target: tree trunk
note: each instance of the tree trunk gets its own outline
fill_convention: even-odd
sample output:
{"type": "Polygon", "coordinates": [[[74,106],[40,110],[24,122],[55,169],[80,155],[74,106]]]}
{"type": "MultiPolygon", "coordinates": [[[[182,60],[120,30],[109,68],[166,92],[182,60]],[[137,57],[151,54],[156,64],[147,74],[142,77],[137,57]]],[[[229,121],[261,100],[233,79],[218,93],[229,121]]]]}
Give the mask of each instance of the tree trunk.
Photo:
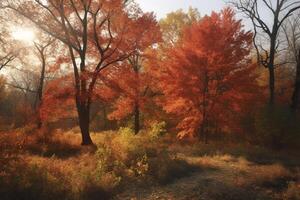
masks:
{"type": "Polygon", "coordinates": [[[269,91],[270,89],[269,103],[272,107],[273,106],[275,102],[275,75],[274,62],[275,58],[276,44],[276,35],[275,37],[271,39],[270,54],[269,62],[268,66],[269,74],[269,91]]]}
{"type": "MultiPolygon", "coordinates": [[[[43,89],[44,85],[45,73],[45,65],[43,65],[42,71],[40,79],[40,84],[38,92],[38,100],[37,107],[38,113],[42,104],[43,98],[43,89]]],[[[42,127],[43,123],[41,118],[40,113],[38,114],[37,125],[38,129],[40,129],[42,127]]]]}
{"type": "MultiPolygon", "coordinates": [[[[87,46],[85,45],[84,44],[83,52],[85,53],[82,53],[81,58],[80,69],[81,73],[79,77],[80,84],[80,88],[76,87],[77,93],[77,99],[76,97],[77,105],[77,109],[79,108],[78,112],[79,116],[79,123],[82,136],[82,141],[81,145],[93,145],[92,138],[91,140],[89,127],[90,125],[90,112],[91,98],[92,90],[88,89],[87,84],[87,74],[85,62],[85,55],[87,46]]],[[[86,41],[83,43],[86,44],[87,38],[86,34],[85,33],[84,36],[83,40],[86,41]]],[[[91,84],[95,85],[93,80],[91,84]]],[[[86,32],[86,27],[85,30],[86,32]]]]}
{"type": "Polygon", "coordinates": [[[140,130],[140,112],[138,103],[135,103],[134,119],[134,126],[135,134],[138,134],[140,130]]]}
{"type": "Polygon", "coordinates": [[[89,125],[89,107],[84,105],[82,105],[78,111],[79,117],[79,124],[82,136],[82,141],[81,145],[91,145],[93,144],[92,140],[90,136],[89,125]]]}
{"type": "Polygon", "coordinates": [[[199,130],[200,130],[199,133],[199,137],[200,141],[205,142],[203,143],[208,144],[208,136],[207,129],[207,125],[205,121],[203,121],[203,122],[199,130]]]}
{"type": "Polygon", "coordinates": [[[139,86],[140,86],[139,78],[140,72],[139,60],[139,56],[138,54],[134,56],[133,60],[128,59],[132,65],[133,69],[135,73],[135,77],[137,81],[137,84],[135,90],[135,97],[134,114],[134,128],[135,134],[138,134],[140,130],[140,113],[139,102],[140,90],[139,86]]]}
{"type": "Polygon", "coordinates": [[[270,105],[274,105],[275,93],[275,76],[274,67],[272,64],[272,67],[269,67],[269,86],[270,94],[269,101],[270,105]]]}
{"type": "Polygon", "coordinates": [[[204,75],[204,83],[203,98],[202,103],[203,105],[202,118],[201,133],[203,137],[204,143],[206,144],[208,143],[207,132],[207,105],[208,107],[207,97],[209,90],[208,86],[209,83],[208,72],[205,72],[204,75]]]}
{"type": "Polygon", "coordinates": [[[109,130],[107,129],[111,127],[108,127],[108,123],[109,123],[107,119],[107,116],[106,107],[104,104],[102,109],[103,113],[103,118],[104,126],[104,130],[109,130]]]}
{"type": "Polygon", "coordinates": [[[205,139],[204,140],[205,144],[208,144],[209,143],[208,136],[208,132],[205,131],[205,139]]]}
{"type": "Polygon", "coordinates": [[[40,115],[39,111],[42,104],[43,96],[43,91],[45,79],[46,61],[45,57],[44,52],[45,47],[40,49],[36,46],[39,52],[41,57],[40,57],[42,61],[42,66],[39,83],[38,90],[36,96],[35,105],[35,109],[38,114],[37,121],[36,120],[37,126],[37,128],[40,129],[42,127],[43,123],[41,118],[40,115]]]}
{"type": "Polygon", "coordinates": [[[297,110],[299,107],[299,101],[300,85],[300,51],[299,49],[298,56],[296,67],[296,75],[294,89],[292,98],[292,102],[291,107],[293,111],[297,111],[297,110]]]}

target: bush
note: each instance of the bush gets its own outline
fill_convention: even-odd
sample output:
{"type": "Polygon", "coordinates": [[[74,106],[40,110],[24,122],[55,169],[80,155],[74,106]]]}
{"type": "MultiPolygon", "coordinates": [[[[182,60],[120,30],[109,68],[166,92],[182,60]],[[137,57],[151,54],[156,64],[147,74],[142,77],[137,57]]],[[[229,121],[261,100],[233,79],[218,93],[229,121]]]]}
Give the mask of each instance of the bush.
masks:
{"type": "Polygon", "coordinates": [[[156,122],[151,125],[151,128],[148,133],[149,135],[152,140],[155,140],[166,134],[166,122],[162,121],[164,122],[156,122]]]}
{"type": "Polygon", "coordinates": [[[171,182],[175,179],[181,178],[187,176],[196,170],[196,167],[191,165],[185,161],[180,159],[172,158],[170,156],[167,151],[162,151],[164,152],[161,152],[159,157],[150,159],[149,162],[149,172],[151,176],[153,176],[156,181],[161,184],[167,184],[171,182]]]}
{"type": "Polygon", "coordinates": [[[117,176],[113,171],[111,172],[102,172],[103,168],[98,165],[97,166],[94,170],[86,172],[83,176],[84,177],[81,184],[84,187],[80,188],[79,187],[80,200],[82,199],[91,200],[96,199],[109,199],[111,192],[120,184],[121,178],[122,177],[117,176]]]}
{"type": "Polygon", "coordinates": [[[284,194],[284,200],[299,200],[300,198],[300,184],[295,182],[290,182],[288,185],[288,187],[285,193],[284,194]]]}
{"type": "Polygon", "coordinates": [[[131,166],[131,170],[136,174],[134,175],[140,176],[144,176],[148,173],[149,167],[149,162],[148,157],[145,153],[145,155],[139,158],[137,158],[137,159],[133,166],[131,166]]]}
{"type": "Polygon", "coordinates": [[[165,122],[162,122],[153,124],[151,130],[146,134],[141,134],[135,135],[133,130],[127,127],[120,128],[117,134],[112,134],[105,139],[102,144],[98,144],[98,149],[96,153],[97,160],[98,178],[108,173],[112,173],[121,178],[130,177],[152,177],[160,183],[165,184],[170,182],[177,178],[183,177],[194,171],[195,167],[182,160],[171,157],[167,151],[157,149],[158,147],[155,143],[149,142],[149,135],[153,142],[155,141],[160,137],[165,134],[165,122]],[[155,144],[156,149],[153,148],[155,144]]]}
{"type": "Polygon", "coordinates": [[[98,147],[97,152],[96,150],[97,167],[97,171],[98,177],[103,177],[101,176],[109,171],[110,164],[111,165],[112,165],[113,159],[110,157],[112,157],[112,153],[110,149],[106,147],[98,147]]]}
{"type": "Polygon", "coordinates": [[[255,144],[257,142],[261,144],[270,146],[274,148],[281,148],[284,146],[292,146],[299,145],[299,142],[294,143],[300,139],[300,127],[298,121],[298,117],[293,113],[289,107],[277,106],[271,107],[267,106],[258,113],[255,118],[255,129],[256,133],[254,139],[255,144]]]}
{"type": "Polygon", "coordinates": [[[110,179],[114,188],[116,186],[120,183],[121,179],[121,176],[123,173],[126,167],[121,161],[116,160],[115,156],[113,155],[112,151],[109,147],[105,146],[101,147],[98,147],[98,149],[96,152],[96,156],[97,164],[94,176],[99,178],[98,179],[98,180],[105,179],[110,179]]]}
{"type": "Polygon", "coordinates": [[[67,188],[63,183],[61,177],[56,177],[51,174],[46,170],[35,165],[29,165],[25,163],[21,162],[14,162],[9,171],[6,171],[6,174],[1,176],[0,181],[0,193],[1,199],[6,200],[21,200],[42,199],[46,200],[59,199],[70,199],[67,188]]]}
{"type": "Polygon", "coordinates": [[[127,128],[120,128],[117,135],[113,138],[111,140],[111,144],[108,143],[116,160],[122,162],[127,166],[129,166],[133,164],[137,159],[138,158],[142,157],[145,153],[145,149],[140,137],[140,136],[134,134],[134,132],[132,129],[125,127],[127,128]]]}
{"type": "Polygon", "coordinates": [[[97,161],[97,167],[99,170],[99,174],[112,173],[116,174],[118,177],[127,176],[144,176],[148,170],[148,157],[140,136],[134,134],[133,129],[127,128],[120,128],[117,134],[110,137],[102,144],[98,144],[98,149],[96,153],[97,161]]]}

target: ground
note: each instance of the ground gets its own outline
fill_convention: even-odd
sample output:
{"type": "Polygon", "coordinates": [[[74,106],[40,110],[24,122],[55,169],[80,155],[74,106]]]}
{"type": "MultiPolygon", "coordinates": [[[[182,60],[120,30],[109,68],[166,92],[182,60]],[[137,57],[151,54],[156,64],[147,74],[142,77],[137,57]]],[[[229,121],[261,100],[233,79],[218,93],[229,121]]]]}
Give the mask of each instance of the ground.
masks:
{"type": "MultiPolygon", "coordinates": [[[[152,200],[156,199],[167,200],[216,200],[231,200],[284,199],[289,199],[286,193],[288,186],[299,180],[300,171],[299,164],[299,159],[277,157],[273,155],[265,157],[262,155],[257,155],[257,161],[250,161],[242,156],[235,157],[234,155],[219,153],[217,151],[215,155],[189,155],[176,152],[179,158],[184,160],[194,166],[199,167],[193,172],[185,177],[174,180],[172,183],[162,186],[158,185],[147,187],[139,187],[133,184],[127,187],[125,191],[118,195],[113,199],[121,199],[152,200]]],[[[297,186],[300,192],[299,181],[297,186]]],[[[192,150],[187,154],[192,154],[192,150]]],[[[205,148],[212,148],[208,146],[205,148]]],[[[298,195],[295,199],[300,197],[298,195]]]]}
{"type": "MultiPolygon", "coordinates": [[[[14,144],[21,144],[22,151],[18,151],[16,158],[9,161],[10,165],[9,170],[4,168],[0,174],[1,196],[5,199],[25,199],[85,199],[92,200],[96,199],[133,200],[152,200],[159,199],[164,200],[246,200],[295,200],[300,199],[300,152],[296,150],[290,151],[285,150],[275,151],[251,145],[234,143],[213,142],[209,144],[197,143],[182,143],[162,137],[154,138],[144,135],[134,136],[125,129],[120,132],[114,132],[96,133],[92,135],[93,139],[97,146],[91,147],[80,147],[80,134],[73,131],[68,133],[60,132],[53,136],[50,140],[40,136],[22,137],[23,132],[17,134],[12,139],[12,134],[8,135],[3,134],[0,141],[14,141],[14,144]]],[[[10,145],[2,146],[8,149],[10,145]]]]}

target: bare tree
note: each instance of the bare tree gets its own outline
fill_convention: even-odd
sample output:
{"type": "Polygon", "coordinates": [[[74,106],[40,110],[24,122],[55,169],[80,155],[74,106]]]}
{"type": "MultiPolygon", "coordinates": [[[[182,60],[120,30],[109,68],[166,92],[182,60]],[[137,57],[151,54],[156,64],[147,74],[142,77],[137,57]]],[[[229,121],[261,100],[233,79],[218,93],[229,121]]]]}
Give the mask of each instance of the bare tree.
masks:
{"type": "Polygon", "coordinates": [[[300,99],[300,17],[299,12],[298,14],[286,20],[282,27],[283,32],[286,40],[287,50],[287,54],[286,56],[289,61],[295,65],[295,76],[294,89],[293,94],[291,100],[291,107],[293,111],[295,111],[299,109],[300,99]]]}
{"type": "Polygon", "coordinates": [[[255,48],[257,52],[257,57],[258,63],[266,67],[269,71],[269,101],[270,105],[273,105],[275,100],[275,57],[278,52],[277,50],[279,45],[278,38],[279,31],[283,24],[294,12],[300,8],[300,1],[292,0],[240,0],[234,0],[229,2],[240,11],[250,18],[252,22],[254,31],[254,37],[253,39],[255,48]],[[259,34],[262,34],[264,38],[268,38],[268,44],[262,44],[258,42],[258,38],[259,34]],[[268,18],[263,18],[264,13],[271,13],[272,15],[271,21],[269,22],[268,18]]]}
{"type": "Polygon", "coordinates": [[[5,55],[0,56],[0,70],[1,70],[15,59],[15,54],[11,52],[7,53],[4,53],[5,55]]]}
{"type": "Polygon", "coordinates": [[[0,32],[0,71],[5,67],[11,63],[16,57],[16,52],[12,50],[11,46],[9,45],[9,41],[7,40],[9,33],[7,29],[7,25],[5,21],[2,16],[3,13],[1,13],[0,16],[0,23],[1,27],[0,32]]]}
{"type": "MultiPolygon", "coordinates": [[[[34,42],[34,45],[37,52],[37,55],[41,63],[41,68],[40,73],[39,80],[36,92],[36,96],[34,106],[36,111],[38,112],[43,100],[43,91],[45,83],[46,76],[47,56],[49,54],[48,51],[55,41],[53,38],[46,35],[47,36],[42,36],[42,34],[40,34],[39,39],[39,41],[34,42]]],[[[42,121],[40,117],[40,115],[38,115],[37,118],[37,124],[38,128],[41,128],[42,126],[42,121]]]]}

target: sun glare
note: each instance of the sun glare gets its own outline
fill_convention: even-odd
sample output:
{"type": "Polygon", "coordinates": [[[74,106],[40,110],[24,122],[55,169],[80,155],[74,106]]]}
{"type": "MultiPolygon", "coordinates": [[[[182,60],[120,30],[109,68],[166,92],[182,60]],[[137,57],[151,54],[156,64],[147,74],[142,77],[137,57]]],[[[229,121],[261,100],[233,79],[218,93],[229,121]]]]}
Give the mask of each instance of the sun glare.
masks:
{"type": "Polygon", "coordinates": [[[31,29],[27,28],[17,27],[18,28],[14,28],[12,32],[12,37],[16,40],[17,40],[29,43],[33,42],[35,38],[35,34],[31,29]]]}

